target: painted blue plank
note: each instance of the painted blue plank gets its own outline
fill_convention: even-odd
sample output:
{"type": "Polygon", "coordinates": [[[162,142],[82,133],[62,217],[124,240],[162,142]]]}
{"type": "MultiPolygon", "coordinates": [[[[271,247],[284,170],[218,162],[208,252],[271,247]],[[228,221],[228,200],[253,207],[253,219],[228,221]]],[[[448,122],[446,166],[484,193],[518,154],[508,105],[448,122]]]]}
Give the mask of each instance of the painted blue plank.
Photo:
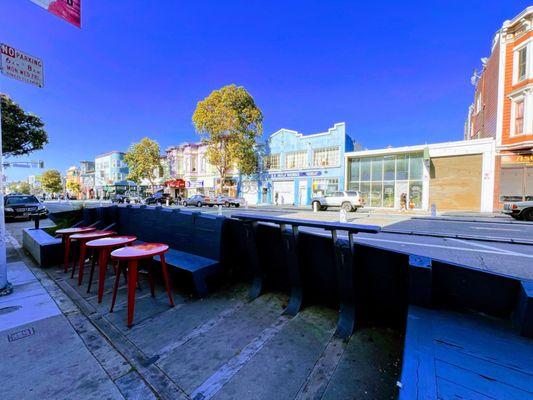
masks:
{"type": "Polygon", "coordinates": [[[430,400],[437,399],[437,394],[434,349],[434,345],[432,339],[432,322],[430,318],[421,318],[419,312],[421,308],[414,306],[409,307],[406,333],[401,381],[402,385],[399,395],[399,400],[425,399],[430,400]]]}
{"type": "Polygon", "coordinates": [[[454,347],[450,347],[443,343],[435,345],[435,355],[437,359],[446,363],[471,371],[488,379],[508,385],[524,391],[533,394],[533,376],[524,372],[512,369],[500,364],[469,355],[454,347]]]}
{"type": "Polygon", "coordinates": [[[532,376],[533,374],[533,340],[519,336],[510,326],[502,326],[499,322],[479,317],[453,313],[440,312],[432,315],[435,340],[455,347],[470,355],[501,364],[509,368],[521,371],[532,376]]]}
{"type": "Polygon", "coordinates": [[[449,381],[460,385],[487,396],[492,396],[497,399],[506,400],[533,400],[533,394],[524,391],[511,386],[507,385],[471,371],[436,359],[435,363],[437,375],[444,378],[449,381]]]}
{"type": "Polygon", "coordinates": [[[442,378],[437,378],[437,384],[439,400],[499,400],[494,397],[485,395],[462,386],[442,378]]]}

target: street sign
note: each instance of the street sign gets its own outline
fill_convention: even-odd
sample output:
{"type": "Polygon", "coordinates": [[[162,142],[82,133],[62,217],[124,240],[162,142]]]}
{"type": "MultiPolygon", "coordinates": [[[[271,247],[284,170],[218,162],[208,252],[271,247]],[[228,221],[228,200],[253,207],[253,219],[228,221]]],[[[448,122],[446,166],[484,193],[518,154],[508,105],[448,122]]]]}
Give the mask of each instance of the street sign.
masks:
{"type": "Polygon", "coordinates": [[[79,28],[81,27],[81,0],[29,0],[55,15],[63,19],[79,28]]]}
{"type": "Polygon", "coordinates": [[[22,52],[12,47],[5,44],[0,44],[0,69],[1,73],[9,77],[40,87],[44,87],[44,70],[42,60],[22,52]]]}

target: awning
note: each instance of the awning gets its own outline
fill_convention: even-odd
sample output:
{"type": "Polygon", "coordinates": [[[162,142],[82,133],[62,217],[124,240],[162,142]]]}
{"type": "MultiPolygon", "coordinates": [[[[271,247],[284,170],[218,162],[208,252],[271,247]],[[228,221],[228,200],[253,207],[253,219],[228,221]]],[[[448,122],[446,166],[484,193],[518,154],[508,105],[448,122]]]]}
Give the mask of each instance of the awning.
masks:
{"type": "Polygon", "coordinates": [[[165,181],[164,186],[165,186],[173,188],[185,188],[186,185],[184,180],[182,179],[176,179],[172,180],[169,180],[165,181]]]}

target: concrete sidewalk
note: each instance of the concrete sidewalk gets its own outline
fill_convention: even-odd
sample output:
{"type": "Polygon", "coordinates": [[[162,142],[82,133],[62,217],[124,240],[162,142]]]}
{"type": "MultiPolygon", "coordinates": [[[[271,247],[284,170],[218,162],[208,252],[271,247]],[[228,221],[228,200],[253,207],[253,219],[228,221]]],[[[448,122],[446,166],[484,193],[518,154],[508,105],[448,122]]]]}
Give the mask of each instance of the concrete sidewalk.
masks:
{"type": "Polygon", "coordinates": [[[17,240],[8,234],[8,252],[9,256],[8,271],[8,278],[14,287],[13,294],[0,298],[0,397],[5,400],[16,399],[99,399],[156,398],[140,378],[136,379],[132,367],[96,330],[81,314],[77,308],[47,276],[38,270],[33,271],[24,260],[25,256],[17,249],[17,240]],[[101,359],[97,359],[98,351],[102,355],[101,359]]]}

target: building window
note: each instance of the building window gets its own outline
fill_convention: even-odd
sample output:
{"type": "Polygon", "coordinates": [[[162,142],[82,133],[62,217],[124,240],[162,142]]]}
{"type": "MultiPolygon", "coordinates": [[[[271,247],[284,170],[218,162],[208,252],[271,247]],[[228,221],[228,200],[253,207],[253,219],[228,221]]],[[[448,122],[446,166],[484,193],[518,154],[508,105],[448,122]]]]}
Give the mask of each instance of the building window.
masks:
{"type": "Polygon", "coordinates": [[[291,152],[286,154],[286,168],[289,169],[293,169],[306,168],[307,166],[307,152],[305,151],[300,151],[296,152],[291,152]]]}
{"type": "Polygon", "coordinates": [[[280,167],[280,155],[278,154],[273,154],[271,155],[265,156],[264,161],[265,170],[266,169],[279,169],[280,167]]]}
{"type": "Polygon", "coordinates": [[[519,135],[524,133],[524,101],[525,100],[515,101],[514,106],[515,110],[514,111],[514,135],[519,135]]]}
{"type": "Polygon", "coordinates": [[[314,150],[313,155],[313,167],[331,167],[339,165],[339,147],[332,147],[330,148],[325,148],[314,150]]]}
{"type": "Polygon", "coordinates": [[[518,81],[522,81],[526,78],[527,70],[527,46],[526,46],[519,50],[518,55],[518,81]]]}
{"type": "Polygon", "coordinates": [[[312,185],[313,194],[312,192],[313,197],[330,195],[335,192],[339,190],[339,183],[338,179],[314,179],[312,185]]]}
{"type": "Polygon", "coordinates": [[[371,207],[382,207],[389,208],[400,207],[400,198],[403,192],[408,196],[409,206],[416,208],[421,208],[423,204],[423,186],[424,164],[422,153],[413,153],[409,154],[403,154],[374,157],[362,157],[348,160],[348,171],[349,175],[348,188],[352,190],[359,190],[361,196],[367,205],[371,207]]]}

